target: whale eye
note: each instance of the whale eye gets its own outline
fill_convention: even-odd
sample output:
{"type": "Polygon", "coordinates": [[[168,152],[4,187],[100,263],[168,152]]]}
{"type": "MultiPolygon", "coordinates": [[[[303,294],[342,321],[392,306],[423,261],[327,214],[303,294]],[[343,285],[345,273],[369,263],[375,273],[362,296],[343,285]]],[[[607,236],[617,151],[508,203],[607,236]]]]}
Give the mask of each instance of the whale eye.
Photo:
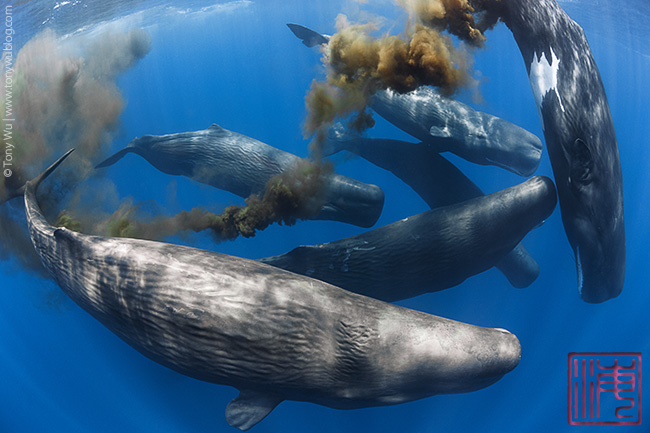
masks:
{"type": "Polygon", "coordinates": [[[570,175],[571,183],[577,186],[584,185],[588,185],[592,180],[591,174],[593,162],[591,153],[588,147],[584,141],[579,138],[574,141],[574,142],[570,149],[570,155],[571,159],[570,164],[570,175]]]}

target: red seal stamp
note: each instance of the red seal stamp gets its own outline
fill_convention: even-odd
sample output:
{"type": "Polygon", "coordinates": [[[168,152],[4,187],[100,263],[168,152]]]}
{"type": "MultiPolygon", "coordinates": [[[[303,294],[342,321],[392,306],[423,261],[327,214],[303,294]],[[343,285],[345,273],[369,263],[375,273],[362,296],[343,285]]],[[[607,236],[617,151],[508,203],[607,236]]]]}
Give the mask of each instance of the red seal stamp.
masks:
{"type": "Polygon", "coordinates": [[[569,424],[574,425],[641,425],[641,364],[642,358],[641,353],[570,353],[568,357],[568,402],[569,424]]]}

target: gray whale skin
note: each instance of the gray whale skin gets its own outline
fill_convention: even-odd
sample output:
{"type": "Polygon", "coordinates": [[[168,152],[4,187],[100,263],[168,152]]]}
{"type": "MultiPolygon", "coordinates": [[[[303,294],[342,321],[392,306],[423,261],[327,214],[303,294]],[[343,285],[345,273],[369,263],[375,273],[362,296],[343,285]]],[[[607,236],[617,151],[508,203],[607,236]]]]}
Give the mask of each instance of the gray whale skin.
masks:
{"type": "Polygon", "coordinates": [[[341,409],[398,404],[442,393],[456,393],[477,390],[494,383],[518,364],[521,352],[518,338],[504,330],[478,327],[408,309],[351,293],[326,283],[249,260],[167,243],[130,239],[90,236],[51,226],[43,216],[36,197],[37,186],[63,161],[64,156],[37,178],[27,183],[24,198],[29,232],[41,261],[65,293],[112,332],[147,357],[182,374],[201,380],[236,387],[241,394],[227,405],[226,418],[230,425],[246,430],[260,421],[283,400],[305,401],[341,409]]]}
{"type": "MultiPolygon", "coordinates": [[[[163,135],[159,136],[147,135],[132,140],[129,145],[99,164],[97,168],[107,167],[115,163],[128,153],[135,153],[141,156],[160,171],[172,175],[182,175],[192,179],[235,194],[243,198],[263,192],[267,182],[273,177],[293,167],[301,158],[268,145],[250,137],[234,132],[214,124],[204,130],[163,135]]],[[[345,176],[332,173],[325,178],[324,203],[318,214],[310,219],[339,221],[363,227],[370,227],[374,225],[381,213],[384,201],[383,191],[377,186],[363,183],[345,176]]]]}

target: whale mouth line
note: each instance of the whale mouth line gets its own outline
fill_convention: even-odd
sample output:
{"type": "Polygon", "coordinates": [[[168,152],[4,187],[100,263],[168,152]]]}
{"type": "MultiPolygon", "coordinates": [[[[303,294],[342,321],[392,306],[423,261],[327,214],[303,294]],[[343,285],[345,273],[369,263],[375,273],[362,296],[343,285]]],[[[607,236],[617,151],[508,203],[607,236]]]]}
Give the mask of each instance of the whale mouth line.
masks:
{"type": "Polygon", "coordinates": [[[344,209],[331,202],[326,202],[328,203],[323,204],[319,210],[318,213],[327,212],[334,212],[339,213],[344,212],[344,209]]]}
{"type": "Polygon", "coordinates": [[[579,294],[582,295],[583,289],[584,278],[583,273],[583,269],[580,257],[580,249],[577,245],[575,254],[576,258],[576,264],[578,280],[578,286],[579,294]]]}

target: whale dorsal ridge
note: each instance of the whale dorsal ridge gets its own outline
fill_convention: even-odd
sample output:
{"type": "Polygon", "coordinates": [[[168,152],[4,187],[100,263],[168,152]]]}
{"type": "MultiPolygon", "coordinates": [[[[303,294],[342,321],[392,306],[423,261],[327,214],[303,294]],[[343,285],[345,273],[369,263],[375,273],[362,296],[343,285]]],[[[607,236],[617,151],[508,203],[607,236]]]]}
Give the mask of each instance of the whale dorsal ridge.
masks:
{"type": "Polygon", "coordinates": [[[263,392],[248,390],[242,390],[237,398],[233,399],[227,406],[225,415],[228,424],[241,430],[246,431],[264,419],[283,399],[273,394],[263,392]]]}
{"type": "Polygon", "coordinates": [[[210,135],[215,136],[229,136],[233,134],[232,131],[230,131],[224,128],[217,124],[212,123],[212,125],[208,127],[206,131],[209,131],[210,135]]]}

